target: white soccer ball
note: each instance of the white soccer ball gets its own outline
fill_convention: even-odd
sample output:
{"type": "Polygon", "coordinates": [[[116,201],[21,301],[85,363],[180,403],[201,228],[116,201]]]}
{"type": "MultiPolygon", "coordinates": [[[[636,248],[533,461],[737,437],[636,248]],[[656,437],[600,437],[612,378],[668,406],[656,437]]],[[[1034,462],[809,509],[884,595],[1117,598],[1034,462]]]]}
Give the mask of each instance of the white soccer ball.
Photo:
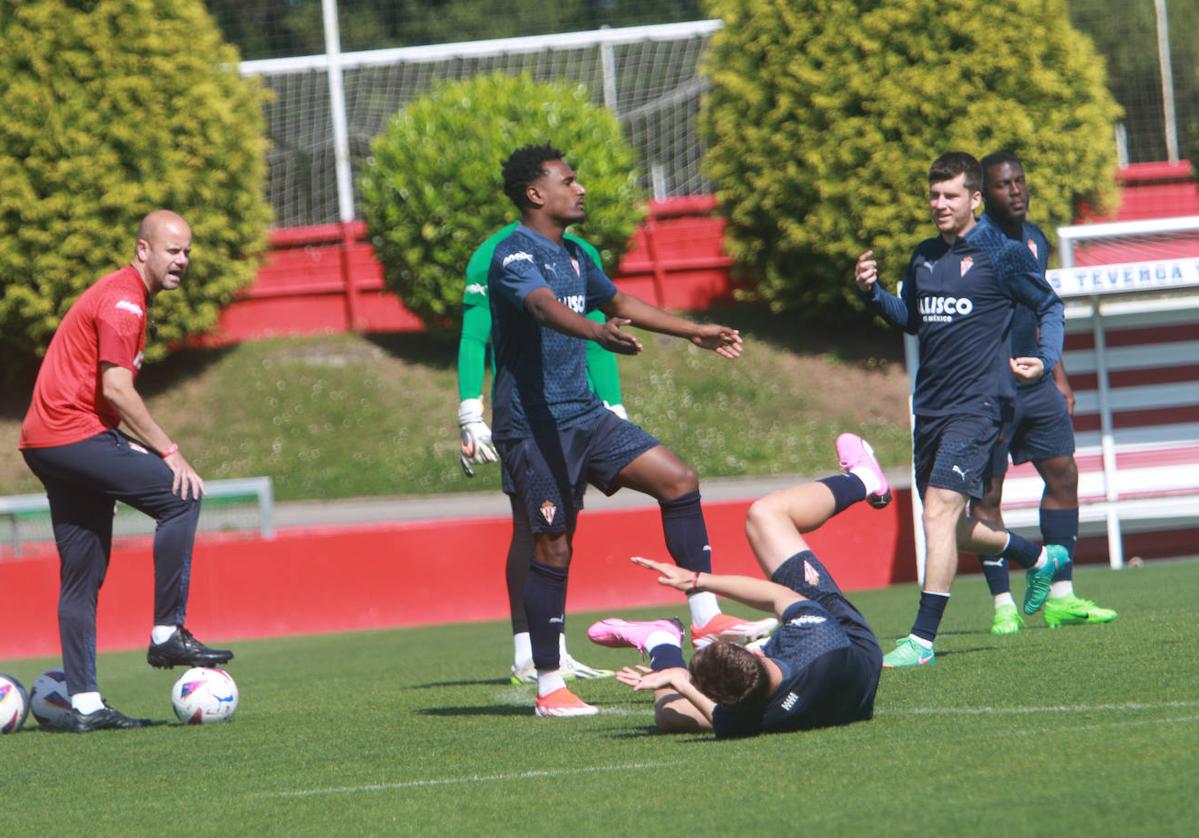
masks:
{"type": "Polygon", "coordinates": [[[30,699],[31,712],[41,726],[51,730],[65,730],[71,726],[73,718],[72,706],[64,672],[60,669],[52,669],[41,674],[33,684],[30,699]]]}
{"type": "Polygon", "coordinates": [[[180,721],[190,724],[205,724],[224,721],[232,717],[238,705],[239,693],[236,684],[230,675],[222,669],[197,667],[188,670],[174,684],[171,695],[174,710],[180,721]]]}
{"type": "Polygon", "coordinates": [[[16,733],[21,728],[28,714],[29,708],[29,699],[21,682],[12,676],[0,673],[0,734],[16,733]]]}

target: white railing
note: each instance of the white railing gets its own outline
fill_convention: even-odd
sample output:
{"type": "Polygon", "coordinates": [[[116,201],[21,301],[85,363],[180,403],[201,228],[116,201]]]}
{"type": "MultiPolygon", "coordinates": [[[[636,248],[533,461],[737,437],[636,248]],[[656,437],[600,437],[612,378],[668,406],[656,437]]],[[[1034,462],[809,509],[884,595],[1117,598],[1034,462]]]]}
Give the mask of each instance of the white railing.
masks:
{"type": "MultiPolygon", "coordinates": [[[[253,498],[257,511],[253,525],[245,526],[243,516],[232,514],[225,505],[215,505],[210,509],[202,506],[199,529],[208,531],[256,529],[262,538],[271,539],[275,536],[273,483],[270,476],[206,481],[206,500],[227,500],[239,498],[253,498]]],[[[22,542],[54,540],[49,528],[49,505],[46,495],[41,493],[0,497],[0,525],[6,525],[8,532],[6,541],[13,556],[19,556],[22,542]],[[32,515],[40,519],[36,524],[23,520],[32,515]]],[[[113,535],[122,536],[148,533],[153,531],[153,519],[119,504],[113,535]]]]}

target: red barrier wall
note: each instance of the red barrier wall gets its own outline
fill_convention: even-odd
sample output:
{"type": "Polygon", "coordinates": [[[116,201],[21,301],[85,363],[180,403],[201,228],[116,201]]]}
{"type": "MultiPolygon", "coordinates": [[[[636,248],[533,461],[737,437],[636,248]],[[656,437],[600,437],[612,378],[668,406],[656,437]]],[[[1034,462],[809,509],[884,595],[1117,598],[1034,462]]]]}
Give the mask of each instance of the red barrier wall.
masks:
{"type": "MultiPolygon", "coordinates": [[[[384,286],[382,269],[366,236],[366,225],[361,222],[273,230],[268,254],[255,282],[222,311],[217,331],[201,340],[205,345],[219,345],[280,335],[346,331],[387,332],[421,331],[422,323],[384,286]]],[[[647,221],[638,228],[614,279],[622,290],[664,307],[682,310],[705,310],[714,304],[733,300],[728,268],[732,261],[722,252],[723,220],[714,216],[715,198],[708,195],[651,202],[647,221]]]]}
{"type": "MultiPolygon", "coordinates": [[[[284,530],[273,540],[205,534],[198,539],[187,622],[201,637],[212,641],[500,619],[508,617],[503,564],[511,529],[507,518],[446,519],[436,521],[284,530]]],[[[605,611],[659,604],[681,607],[677,594],[655,584],[653,576],[627,562],[632,554],[667,560],[657,509],[589,511],[580,518],[567,607],[571,613],[605,611]]],[[[885,511],[857,504],[806,538],[846,591],[881,587],[916,579],[909,490],[900,490],[885,511]]],[[[56,614],[58,563],[53,545],[28,545],[22,558],[0,558],[0,608],[5,628],[0,633],[0,660],[59,654],[56,614]]],[[[152,615],[153,573],[149,539],[129,539],[115,548],[98,609],[98,645],[102,651],[137,648],[146,644],[152,615]]],[[[748,500],[704,504],[716,571],[760,575],[742,532],[748,500]]],[[[1150,558],[1193,554],[1199,530],[1125,534],[1126,555],[1150,558]]],[[[1076,558],[1082,563],[1108,561],[1105,538],[1080,539],[1076,558]]],[[[962,556],[961,572],[978,573],[976,557],[962,556]]]]}
{"type": "MultiPolygon", "coordinates": [[[[273,540],[219,536],[201,537],[195,554],[188,623],[202,638],[223,640],[507,618],[503,563],[511,530],[508,518],[481,518],[285,531],[273,540]]],[[[567,608],[574,613],[658,604],[681,604],[675,593],[657,585],[652,575],[627,562],[632,554],[668,560],[656,508],[587,512],[579,521],[567,608]]],[[[910,503],[904,493],[881,513],[861,503],[810,536],[810,542],[846,589],[877,587],[915,577],[910,555],[910,503]]],[[[0,608],[6,628],[0,635],[0,659],[58,654],[56,603],[58,588],[58,561],[51,544],[18,558],[0,559],[0,608]]],[[[98,645],[101,650],[135,648],[146,644],[152,615],[153,570],[148,539],[115,548],[99,604],[98,645]]],[[[749,500],[706,504],[706,514],[717,570],[759,575],[742,531],[749,500]]]]}

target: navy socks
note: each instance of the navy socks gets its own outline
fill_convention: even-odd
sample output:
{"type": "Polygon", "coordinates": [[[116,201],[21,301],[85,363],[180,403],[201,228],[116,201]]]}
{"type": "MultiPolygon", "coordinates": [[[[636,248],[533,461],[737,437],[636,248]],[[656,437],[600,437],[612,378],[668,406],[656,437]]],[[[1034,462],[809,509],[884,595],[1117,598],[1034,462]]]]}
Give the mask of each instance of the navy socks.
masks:
{"type": "Polygon", "coordinates": [[[711,554],[705,522],[700,504],[700,494],[698,490],[675,499],[659,502],[666,545],[669,553],[677,566],[697,572],[711,573],[711,554]]]}
{"type": "Polygon", "coordinates": [[[857,476],[853,474],[839,474],[823,478],[817,481],[828,487],[834,496],[835,504],[833,515],[838,514],[848,507],[857,502],[865,499],[867,493],[864,482],[857,476]]]}
{"type": "Polygon", "coordinates": [[[926,640],[931,644],[935,639],[943,614],[950,597],[949,594],[922,592],[917,617],[911,630],[911,634],[926,640]]]}
{"type": "Polygon", "coordinates": [[[551,670],[559,668],[559,638],[563,628],[566,591],[567,570],[540,563],[534,560],[530,564],[524,592],[524,603],[528,621],[534,664],[537,669],[551,670]]]}
{"type": "Polygon", "coordinates": [[[1073,561],[1079,525],[1079,510],[1075,509],[1041,509],[1040,514],[1040,528],[1045,545],[1059,545],[1067,549],[1072,562],[1061,568],[1054,575],[1051,581],[1056,582],[1072,580],[1073,561]]]}

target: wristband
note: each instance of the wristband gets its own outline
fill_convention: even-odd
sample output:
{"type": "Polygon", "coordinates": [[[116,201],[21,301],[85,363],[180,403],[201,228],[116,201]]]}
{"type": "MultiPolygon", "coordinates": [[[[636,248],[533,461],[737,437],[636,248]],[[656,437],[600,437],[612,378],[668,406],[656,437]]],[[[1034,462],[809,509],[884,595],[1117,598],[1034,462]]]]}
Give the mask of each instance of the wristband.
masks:
{"type": "Polygon", "coordinates": [[[179,448],[177,444],[173,443],[170,445],[160,453],[160,457],[164,459],[178,452],[179,448]]]}

